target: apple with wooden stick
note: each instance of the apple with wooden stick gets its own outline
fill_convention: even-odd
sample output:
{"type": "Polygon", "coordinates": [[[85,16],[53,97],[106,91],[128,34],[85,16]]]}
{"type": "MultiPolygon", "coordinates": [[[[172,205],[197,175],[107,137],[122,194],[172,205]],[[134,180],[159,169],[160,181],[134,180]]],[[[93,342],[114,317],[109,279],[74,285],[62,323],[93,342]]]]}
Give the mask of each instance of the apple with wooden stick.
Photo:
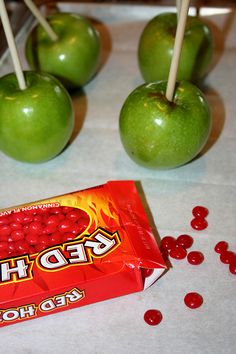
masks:
{"type": "Polygon", "coordinates": [[[26,84],[26,88],[20,91],[16,76],[14,73],[5,76],[0,79],[0,148],[4,153],[17,160],[25,162],[36,163],[47,161],[59,154],[66,145],[72,133],[74,122],[73,110],[70,96],[60,82],[53,77],[46,73],[24,72],[26,84]]]}
{"type": "Polygon", "coordinates": [[[46,161],[54,157],[61,152],[68,142],[72,132],[74,124],[74,119],[73,108],[70,96],[62,84],[56,79],[50,75],[45,73],[29,72],[23,72],[21,66],[5,5],[3,0],[0,0],[0,13],[3,26],[6,36],[15,71],[1,78],[0,79],[0,150],[11,157],[19,161],[35,163],[46,161]]]}
{"type": "MultiPolygon", "coordinates": [[[[27,60],[31,68],[47,72],[58,78],[68,89],[72,89],[84,86],[95,74],[99,66],[101,47],[99,35],[94,26],[84,17],[78,14],[64,13],[51,14],[45,21],[47,24],[47,29],[40,23],[34,28],[27,38],[25,50],[27,60]],[[50,27],[51,33],[47,32],[50,27]]],[[[25,0],[28,7],[31,1],[25,0]]],[[[38,10],[38,15],[42,17],[38,10]]],[[[31,8],[32,11],[32,3],[31,8]]]]}
{"type": "MultiPolygon", "coordinates": [[[[143,77],[146,82],[163,80],[167,80],[171,63],[178,19],[178,16],[174,13],[162,13],[153,18],[146,26],[143,31],[140,38],[138,48],[138,61],[140,70],[143,77]]],[[[177,77],[177,80],[188,80],[197,83],[207,74],[213,55],[213,36],[209,26],[198,17],[188,16],[186,25],[177,77]]]]}
{"type": "Polygon", "coordinates": [[[202,93],[196,86],[191,83],[186,81],[176,82],[176,78],[179,62],[189,4],[189,1],[185,0],[181,7],[175,41],[174,50],[169,73],[168,81],[153,82],[144,84],[135,89],[126,99],[120,112],[119,125],[121,140],[125,149],[128,154],[135,162],[148,168],[161,169],[173,168],[184,164],[192,160],[201,150],[205,144],[209,135],[211,127],[211,116],[207,101],[202,93]]]}
{"type": "Polygon", "coordinates": [[[211,125],[210,114],[207,102],[198,88],[191,83],[182,81],[176,84],[174,97],[172,101],[168,101],[165,95],[166,89],[166,82],[155,82],[143,85],[135,89],[127,98],[122,108],[120,115],[120,133],[122,142],[125,149],[129,156],[137,163],[146,167],[164,169],[173,168],[186,163],[194,158],[200,151],[207,141],[211,125]]]}

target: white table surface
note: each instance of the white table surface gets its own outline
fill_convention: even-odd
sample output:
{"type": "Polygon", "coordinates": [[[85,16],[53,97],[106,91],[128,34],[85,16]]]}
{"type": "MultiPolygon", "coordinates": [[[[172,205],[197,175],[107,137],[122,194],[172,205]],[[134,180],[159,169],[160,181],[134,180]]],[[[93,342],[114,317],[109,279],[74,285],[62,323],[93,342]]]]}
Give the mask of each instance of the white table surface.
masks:
{"type": "MultiPolygon", "coordinates": [[[[117,298],[14,325],[0,328],[0,354],[77,353],[135,353],[228,354],[235,353],[236,343],[236,277],[230,273],[214,251],[215,244],[221,240],[227,240],[231,250],[236,251],[236,105],[235,101],[236,77],[236,30],[235,11],[231,9],[214,9],[206,16],[214,30],[216,41],[214,66],[207,78],[204,91],[211,107],[213,119],[213,129],[208,143],[201,156],[190,163],[177,169],[158,171],[145,169],[132,162],[124,151],[119,138],[118,127],[119,112],[126,97],[142,80],[137,63],[137,45],[141,32],[147,21],[159,12],[168,9],[151,6],[137,6],[81,4],[61,4],[60,9],[78,12],[97,19],[104,45],[104,63],[98,74],[84,89],[84,95],[74,95],[73,99],[76,111],[77,133],[70,146],[58,157],[43,164],[33,165],[17,162],[0,153],[0,208],[2,208],[85,188],[116,179],[133,179],[141,182],[150,209],[160,237],[188,233],[195,239],[192,249],[203,251],[206,260],[199,266],[190,266],[186,260],[179,261],[171,260],[172,267],[162,278],[146,291],[117,298]],[[209,209],[208,228],[201,232],[193,230],[190,225],[192,207],[202,204],[209,209]],[[202,294],[205,302],[198,310],[190,310],[183,303],[184,294],[194,290],[202,294]],[[163,319],[160,325],[151,327],[144,322],[143,315],[149,308],[157,308],[163,313],[163,319]]],[[[0,67],[0,76],[12,70],[11,60],[6,59],[0,67]]],[[[24,67],[27,68],[23,53],[24,40],[20,38],[18,43],[24,67]]],[[[203,9],[203,16],[208,13],[203,9]]]]}

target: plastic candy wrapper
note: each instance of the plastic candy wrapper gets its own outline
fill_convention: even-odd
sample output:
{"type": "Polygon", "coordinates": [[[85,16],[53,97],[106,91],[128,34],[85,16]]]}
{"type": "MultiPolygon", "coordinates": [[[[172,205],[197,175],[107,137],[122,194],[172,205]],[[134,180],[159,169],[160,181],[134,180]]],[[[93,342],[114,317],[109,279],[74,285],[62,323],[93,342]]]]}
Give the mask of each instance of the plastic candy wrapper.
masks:
{"type": "Polygon", "coordinates": [[[0,326],[11,324],[72,308],[142,290],[149,286],[162,274],[166,267],[162,258],[135,185],[134,181],[110,181],[103,185],[6,209],[0,211],[0,326]]]}

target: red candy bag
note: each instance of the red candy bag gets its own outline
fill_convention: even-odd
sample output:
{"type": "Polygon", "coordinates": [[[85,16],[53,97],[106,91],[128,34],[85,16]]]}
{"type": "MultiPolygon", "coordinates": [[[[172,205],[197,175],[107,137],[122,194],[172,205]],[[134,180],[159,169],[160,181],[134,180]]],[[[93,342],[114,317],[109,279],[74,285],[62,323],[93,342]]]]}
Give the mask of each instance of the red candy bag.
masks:
{"type": "Polygon", "coordinates": [[[151,285],[162,273],[166,267],[159,250],[137,191],[133,181],[112,181],[100,186],[6,209],[0,211],[0,326],[6,325],[72,308],[142,290],[151,285]]]}

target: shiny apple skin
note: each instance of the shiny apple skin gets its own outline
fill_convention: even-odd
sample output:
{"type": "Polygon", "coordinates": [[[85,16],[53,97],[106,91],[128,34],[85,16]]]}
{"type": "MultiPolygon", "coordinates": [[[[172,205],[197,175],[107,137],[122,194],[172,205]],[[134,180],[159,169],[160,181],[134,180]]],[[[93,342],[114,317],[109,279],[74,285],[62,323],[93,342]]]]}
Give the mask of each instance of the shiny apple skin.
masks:
{"type": "Polygon", "coordinates": [[[61,152],[66,145],[71,135],[74,125],[74,115],[73,108],[70,96],[60,82],[50,75],[46,74],[28,71],[24,73],[27,85],[26,89],[20,90],[15,74],[12,73],[5,76],[0,79],[0,150],[10,157],[23,162],[36,163],[43,162],[51,159],[61,152]]]}
{"type": "Polygon", "coordinates": [[[166,88],[166,82],[156,82],[142,85],[136,88],[127,98],[124,103],[120,113],[119,124],[120,135],[122,143],[128,155],[138,164],[148,168],[159,169],[168,169],[177,167],[191,161],[201,150],[207,141],[211,128],[211,117],[208,104],[201,91],[194,85],[188,82],[183,81],[177,84],[173,102],[168,101],[165,96],[166,88]]]}
{"type": "Polygon", "coordinates": [[[55,32],[58,36],[58,40],[52,41],[40,24],[36,26],[29,35],[26,42],[25,51],[27,60],[31,68],[41,70],[49,73],[57,77],[64,85],[67,89],[71,89],[84,86],[95,74],[98,68],[100,61],[101,48],[100,37],[93,25],[85,18],[77,14],[63,13],[57,13],[49,16],[48,21],[55,32]]]}
{"type": "MultiPolygon", "coordinates": [[[[169,71],[173,52],[177,22],[177,17],[175,13],[163,13],[153,18],[145,27],[141,35],[138,46],[138,61],[140,70],[143,77],[146,82],[158,81],[163,80],[168,80],[169,71]]],[[[196,83],[202,80],[207,73],[212,59],[214,43],[212,32],[207,24],[198,18],[192,16],[188,16],[183,43],[177,77],[178,81],[184,80],[196,83]]]]}

